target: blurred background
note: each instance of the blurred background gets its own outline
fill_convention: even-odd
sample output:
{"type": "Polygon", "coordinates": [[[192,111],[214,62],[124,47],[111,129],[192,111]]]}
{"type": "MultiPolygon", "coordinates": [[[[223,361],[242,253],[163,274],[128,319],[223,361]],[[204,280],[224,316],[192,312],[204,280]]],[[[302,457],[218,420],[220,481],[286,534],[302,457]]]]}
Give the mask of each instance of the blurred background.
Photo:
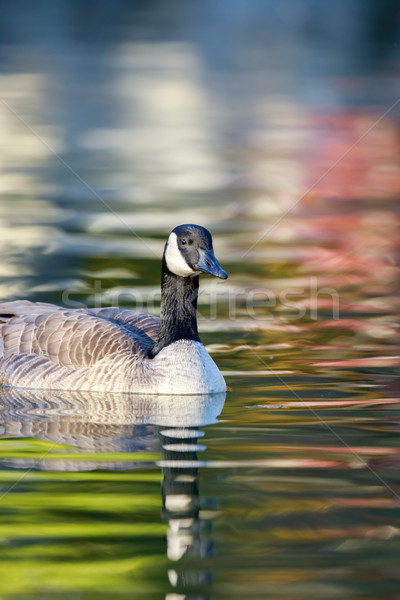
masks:
{"type": "Polygon", "coordinates": [[[0,133],[1,155],[0,190],[1,298],[22,297],[60,301],[65,288],[75,300],[93,304],[94,280],[101,280],[102,300],[134,304],[128,289],[134,276],[143,293],[158,287],[159,261],[166,235],[177,224],[194,221],[213,230],[218,257],[231,269],[230,291],[236,293],[245,286],[284,287],[281,280],[302,273],[320,274],[332,287],[344,282],[334,277],[341,271],[365,278],[384,270],[381,292],[394,273],[400,178],[399,152],[400,80],[399,75],[400,33],[398,1],[354,0],[322,3],[317,0],[246,0],[190,2],[176,0],[172,2],[43,0],[35,4],[21,0],[3,3],[0,16],[0,133]]]}
{"type": "Polygon", "coordinates": [[[170,433],[137,400],[109,401],[3,391],[0,396],[0,471],[1,529],[0,594],[9,599],[124,598],[184,599],[345,598],[398,599],[399,581],[399,388],[400,4],[398,0],[149,0],[14,0],[0,5],[0,300],[25,298],[74,306],[123,305],[158,314],[160,261],[166,236],[178,223],[195,222],[212,230],[217,258],[229,273],[227,282],[202,278],[199,305],[201,336],[231,386],[219,423],[215,423],[223,403],[213,408],[212,417],[200,419],[195,407],[191,433],[182,422],[174,425],[176,398],[168,411],[170,433]]]}

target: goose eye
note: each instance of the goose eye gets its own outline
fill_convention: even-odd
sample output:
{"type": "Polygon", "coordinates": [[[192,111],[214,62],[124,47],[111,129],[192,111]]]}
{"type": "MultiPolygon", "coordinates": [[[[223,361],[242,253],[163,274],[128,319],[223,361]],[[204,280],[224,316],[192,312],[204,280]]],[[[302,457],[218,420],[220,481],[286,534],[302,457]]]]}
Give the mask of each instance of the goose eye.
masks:
{"type": "Polygon", "coordinates": [[[186,245],[187,244],[187,240],[183,238],[180,240],[182,245],[186,245]]]}

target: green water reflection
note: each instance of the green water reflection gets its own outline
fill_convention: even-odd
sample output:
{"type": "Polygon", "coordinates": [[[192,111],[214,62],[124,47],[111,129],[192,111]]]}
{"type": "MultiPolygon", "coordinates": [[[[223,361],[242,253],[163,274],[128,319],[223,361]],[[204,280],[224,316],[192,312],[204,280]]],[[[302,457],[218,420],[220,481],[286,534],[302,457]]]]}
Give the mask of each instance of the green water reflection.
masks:
{"type": "MultiPolygon", "coordinates": [[[[198,483],[199,453],[206,449],[198,441],[205,433],[196,427],[214,423],[224,404],[225,394],[188,398],[108,396],[103,395],[4,391],[1,398],[1,419],[4,437],[0,449],[1,472],[2,590],[3,595],[44,594],[61,597],[63,593],[97,590],[130,594],[134,584],[136,594],[150,595],[185,584],[185,573],[181,574],[181,566],[171,572],[172,566],[184,556],[199,559],[210,555],[212,542],[208,540],[215,509],[200,505],[198,483]]],[[[198,568],[191,583],[195,585],[210,577],[198,568]]]]}
{"type": "Polygon", "coordinates": [[[2,589],[3,597],[101,597],[110,593],[153,598],[174,593],[198,597],[255,597],[271,594],[334,598],[359,593],[382,598],[381,582],[384,577],[386,598],[398,588],[399,514],[399,401],[383,397],[390,377],[378,384],[382,397],[361,391],[367,380],[345,385],[326,380],[316,390],[314,378],[308,392],[306,376],[290,385],[302,395],[301,403],[283,386],[256,385],[249,394],[238,384],[223,408],[224,397],[160,398],[136,398],[22,391],[2,392],[1,417],[4,437],[0,446],[1,475],[2,589]]]}

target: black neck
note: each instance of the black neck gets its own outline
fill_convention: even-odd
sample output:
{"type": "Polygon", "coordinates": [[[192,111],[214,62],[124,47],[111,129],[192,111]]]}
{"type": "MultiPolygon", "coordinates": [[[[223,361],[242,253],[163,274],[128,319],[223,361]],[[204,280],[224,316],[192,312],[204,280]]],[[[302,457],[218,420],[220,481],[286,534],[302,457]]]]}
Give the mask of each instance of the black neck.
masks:
{"type": "Polygon", "coordinates": [[[199,341],[197,325],[197,304],[199,281],[199,276],[180,277],[174,274],[168,270],[164,258],[162,264],[161,287],[161,297],[160,328],[158,341],[150,352],[150,356],[153,357],[163,348],[177,340],[185,339],[199,341]]]}

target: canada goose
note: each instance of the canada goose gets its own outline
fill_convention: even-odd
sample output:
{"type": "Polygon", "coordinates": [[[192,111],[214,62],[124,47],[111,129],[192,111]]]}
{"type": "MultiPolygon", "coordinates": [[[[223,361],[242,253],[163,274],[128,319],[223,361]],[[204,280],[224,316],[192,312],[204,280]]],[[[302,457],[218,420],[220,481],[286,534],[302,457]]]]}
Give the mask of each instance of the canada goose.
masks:
{"type": "Polygon", "coordinates": [[[164,249],[161,278],[161,319],[150,315],[113,307],[97,309],[70,309],[49,304],[24,301],[7,302],[0,304],[0,384],[29,388],[126,392],[146,394],[200,394],[221,392],[227,389],[221,373],[201,342],[198,333],[196,316],[199,274],[206,273],[225,280],[228,276],[214,256],[211,233],[199,225],[186,224],[176,227],[170,234],[164,249]]]}

